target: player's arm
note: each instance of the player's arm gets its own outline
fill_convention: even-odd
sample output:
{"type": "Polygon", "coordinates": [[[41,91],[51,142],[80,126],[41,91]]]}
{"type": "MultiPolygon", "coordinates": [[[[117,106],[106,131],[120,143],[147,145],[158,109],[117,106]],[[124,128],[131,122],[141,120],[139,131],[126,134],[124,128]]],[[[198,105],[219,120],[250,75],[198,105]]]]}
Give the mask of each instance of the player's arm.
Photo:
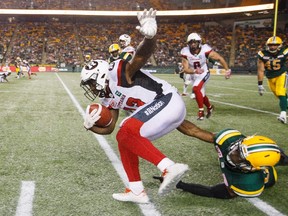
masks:
{"type": "Polygon", "coordinates": [[[182,62],[183,68],[183,72],[187,74],[200,74],[204,72],[204,70],[199,67],[198,67],[195,69],[190,67],[189,64],[188,60],[184,57],[182,55],[182,62]]]}
{"type": "Polygon", "coordinates": [[[182,60],[183,72],[187,74],[194,74],[195,72],[195,70],[189,67],[189,63],[187,59],[183,57],[182,56],[182,60]]]}
{"type": "Polygon", "coordinates": [[[176,188],[181,189],[184,191],[189,192],[196,195],[200,196],[217,198],[222,199],[230,199],[238,196],[228,187],[223,183],[215,185],[216,186],[206,186],[198,184],[189,183],[185,183],[181,181],[176,185],[176,188]]]}
{"type": "Polygon", "coordinates": [[[110,134],[114,131],[119,115],[119,110],[111,109],[110,110],[112,116],[112,120],[111,124],[107,127],[104,128],[95,126],[95,125],[88,129],[86,130],[89,130],[95,133],[105,135],[110,134]]]}
{"type": "Polygon", "coordinates": [[[154,50],[156,47],[156,38],[154,37],[151,39],[144,38],[144,39],[140,44],[138,47],[134,57],[131,63],[129,64],[128,62],[126,65],[126,75],[128,82],[132,82],[131,80],[135,73],[143,67],[146,63],[152,54],[154,50]]]}
{"type": "Polygon", "coordinates": [[[227,63],[223,57],[218,53],[217,52],[212,50],[209,54],[208,57],[210,59],[215,60],[213,61],[218,61],[223,67],[225,70],[229,70],[229,67],[227,63]]]}
{"type": "Polygon", "coordinates": [[[177,130],[184,134],[188,136],[194,137],[206,142],[213,143],[214,141],[214,134],[208,131],[202,129],[198,127],[194,124],[191,122],[187,120],[184,120],[181,125],[177,128],[177,130]]]}
{"type": "Polygon", "coordinates": [[[128,62],[126,65],[126,77],[128,82],[130,83],[132,82],[132,78],[135,74],[138,71],[144,66],[154,51],[156,47],[156,38],[155,36],[157,32],[156,14],[156,10],[154,10],[151,8],[148,12],[145,8],[144,12],[140,13],[137,14],[138,19],[140,24],[141,25],[136,27],[144,37],[143,41],[140,43],[130,64],[128,62]]]}
{"type": "Polygon", "coordinates": [[[265,66],[263,61],[260,59],[258,59],[257,62],[257,72],[258,84],[259,86],[259,82],[261,82],[261,86],[264,78],[264,76],[265,66]]]}
{"type": "Polygon", "coordinates": [[[264,76],[265,66],[264,62],[260,59],[258,57],[257,64],[257,70],[258,86],[258,91],[260,96],[262,96],[265,91],[265,88],[263,86],[263,82],[264,76]]]}
{"type": "MultiPolygon", "coordinates": [[[[176,186],[176,188],[181,189],[186,192],[192,193],[192,194],[200,196],[216,198],[223,199],[230,199],[238,196],[234,193],[233,190],[226,186],[224,183],[218,184],[214,186],[206,186],[198,184],[190,183],[186,183],[182,181],[179,181],[176,186]]],[[[163,180],[163,177],[161,176],[153,176],[153,178],[159,180],[162,184],[163,180]]]]}
{"type": "Polygon", "coordinates": [[[228,79],[230,78],[232,71],[231,73],[231,69],[229,69],[229,67],[227,63],[223,57],[218,53],[215,51],[213,50],[209,53],[208,58],[209,59],[213,59],[211,60],[217,61],[222,65],[225,70],[225,78],[228,79]]]}

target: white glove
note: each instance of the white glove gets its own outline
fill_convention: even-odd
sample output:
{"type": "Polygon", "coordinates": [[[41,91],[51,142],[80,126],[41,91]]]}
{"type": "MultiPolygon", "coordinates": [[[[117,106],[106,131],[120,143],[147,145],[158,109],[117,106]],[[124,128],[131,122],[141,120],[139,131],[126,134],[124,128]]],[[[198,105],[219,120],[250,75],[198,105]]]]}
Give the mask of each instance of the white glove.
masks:
{"type": "Polygon", "coordinates": [[[260,96],[262,96],[265,91],[265,87],[264,89],[263,85],[258,85],[258,91],[260,96]]]}
{"type": "Polygon", "coordinates": [[[195,74],[201,74],[205,71],[199,67],[198,66],[195,70],[195,74]]]}
{"type": "Polygon", "coordinates": [[[139,21],[140,25],[141,26],[137,26],[136,29],[139,30],[140,33],[148,39],[152,39],[156,34],[157,32],[156,13],[157,11],[152,9],[151,7],[149,11],[146,10],[146,9],[142,12],[144,13],[139,12],[137,13],[137,17],[139,21]]]}
{"type": "Polygon", "coordinates": [[[228,79],[231,77],[231,73],[232,73],[231,69],[229,69],[225,71],[225,78],[228,79]]]}
{"type": "Polygon", "coordinates": [[[87,130],[93,127],[96,121],[97,122],[101,117],[100,115],[101,109],[95,109],[90,113],[89,114],[90,106],[89,104],[86,109],[85,117],[84,122],[84,126],[87,130]]]}

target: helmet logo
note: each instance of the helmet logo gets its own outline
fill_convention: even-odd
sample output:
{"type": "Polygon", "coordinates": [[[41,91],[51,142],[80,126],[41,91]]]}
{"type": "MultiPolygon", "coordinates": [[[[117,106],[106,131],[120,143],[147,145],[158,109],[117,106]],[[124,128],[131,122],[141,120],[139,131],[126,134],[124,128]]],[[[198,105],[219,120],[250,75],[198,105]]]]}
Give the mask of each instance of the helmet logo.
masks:
{"type": "Polygon", "coordinates": [[[96,61],[91,61],[87,66],[86,64],[85,69],[88,70],[92,70],[98,66],[98,62],[96,61]]]}

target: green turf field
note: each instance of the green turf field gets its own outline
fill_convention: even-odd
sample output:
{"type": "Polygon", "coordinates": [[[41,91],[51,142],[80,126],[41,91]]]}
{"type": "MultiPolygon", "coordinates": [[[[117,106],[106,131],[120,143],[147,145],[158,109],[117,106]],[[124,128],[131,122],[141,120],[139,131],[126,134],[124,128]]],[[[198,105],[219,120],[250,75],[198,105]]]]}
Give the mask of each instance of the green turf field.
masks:
{"type": "MultiPolygon", "coordinates": [[[[154,215],[180,216],[201,215],[251,215],[256,216],[266,215],[247,200],[242,198],[238,198],[231,200],[219,200],[201,197],[175,190],[164,198],[157,195],[159,183],[151,178],[159,173],[158,169],[145,161],[141,160],[141,172],[144,184],[151,201],[151,205],[139,205],[114,201],[111,193],[124,191],[124,184],[115,168],[120,166],[115,134],[103,137],[108,141],[103,147],[91,132],[87,132],[83,127],[83,111],[90,102],[83,95],[83,90],[79,87],[80,73],[40,73],[31,80],[25,78],[15,79],[13,73],[9,78],[10,83],[0,83],[1,106],[0,121],[0,216],[25,215],[25,211],[29,212],[29,205],[21,208],[19,197],[24,188],[20,185],[26,182],[34,184],[34,193],[29,186],[26,198],[32,193],[31,207],[35,216],[68,216],[111,215],[115,216],[154,215]]],[[[215,107],[215,111],[210,119],[199,122],[196,120],[197,110],[196,102],[188,97],[184,97],[187,109],[187,118],[202,128],[215,132],[225,128],[235,128],[247,135],[257,134],[271,137],[288,153],[287,132],[288,126],[278,122],[276,118],[279,112],[278,103],[264,81],[267,92],[261,97],[257,94],[257,76],[235,76],[226,81],[222,76],[212,76],[207,87],[207,94],[215,107]]],[[[153,143],[168,156],[175,161],[188,164],[190,168],[189,174],[182,180],[208,185],[212,185],[222,182],[216,153],[212,144],[205,143],[183,135],[175,131],[153,143]]],[[[265,190],[259,198],[270,205],[272,209],[266,209],[269,215],[288,214],[287,199],[288,171],[287,167],[278,167],[278,182],[273,188],[265,190]]],[[[183,83],[179,76],[174,74],[166,75],[156,75],[167,80],[178,88],[181,93],[183,83]]]]}

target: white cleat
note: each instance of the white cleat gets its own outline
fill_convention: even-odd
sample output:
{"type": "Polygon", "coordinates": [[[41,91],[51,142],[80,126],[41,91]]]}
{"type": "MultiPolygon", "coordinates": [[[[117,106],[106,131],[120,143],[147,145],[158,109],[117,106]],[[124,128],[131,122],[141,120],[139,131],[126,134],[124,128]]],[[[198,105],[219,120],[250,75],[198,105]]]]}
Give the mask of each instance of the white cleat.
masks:
{"type": "Polygon", "coordinates": [[[165,170],[162,175],[163,179],[163,181],[160,186],[158,192],[159,195],[163,196],[169,193],[172,189],[176,188],[176,185],[181,179],[189,169],[188,165],[176,163],[177,164],[175,164],[171,166],[166,169],[165,170]]]}
{"type": "Polygon", "coordinates": [[[191,93],[190,97],[191,99],[195,99],[196,97],[194,93],[191,93]]]}
{"type": "Polygon", "coordinates": [[[286,124],[287,122],[286,112],[285,111],[281,111],[280,116],[279,114],[279,118],[278,116],[277,118],[281,123],[286,124]]]}
{"type": "Polygon", "coordinates": [[[138,195],[135,194],[129,189],[127,187],[124,193],[114,193],[112,196],[114,199],[119,201],[126,202],[132,202],[142,204],[148,204],[149,202],[149,198],[146,193],[147,192],[143,191],[138,195]]]}

